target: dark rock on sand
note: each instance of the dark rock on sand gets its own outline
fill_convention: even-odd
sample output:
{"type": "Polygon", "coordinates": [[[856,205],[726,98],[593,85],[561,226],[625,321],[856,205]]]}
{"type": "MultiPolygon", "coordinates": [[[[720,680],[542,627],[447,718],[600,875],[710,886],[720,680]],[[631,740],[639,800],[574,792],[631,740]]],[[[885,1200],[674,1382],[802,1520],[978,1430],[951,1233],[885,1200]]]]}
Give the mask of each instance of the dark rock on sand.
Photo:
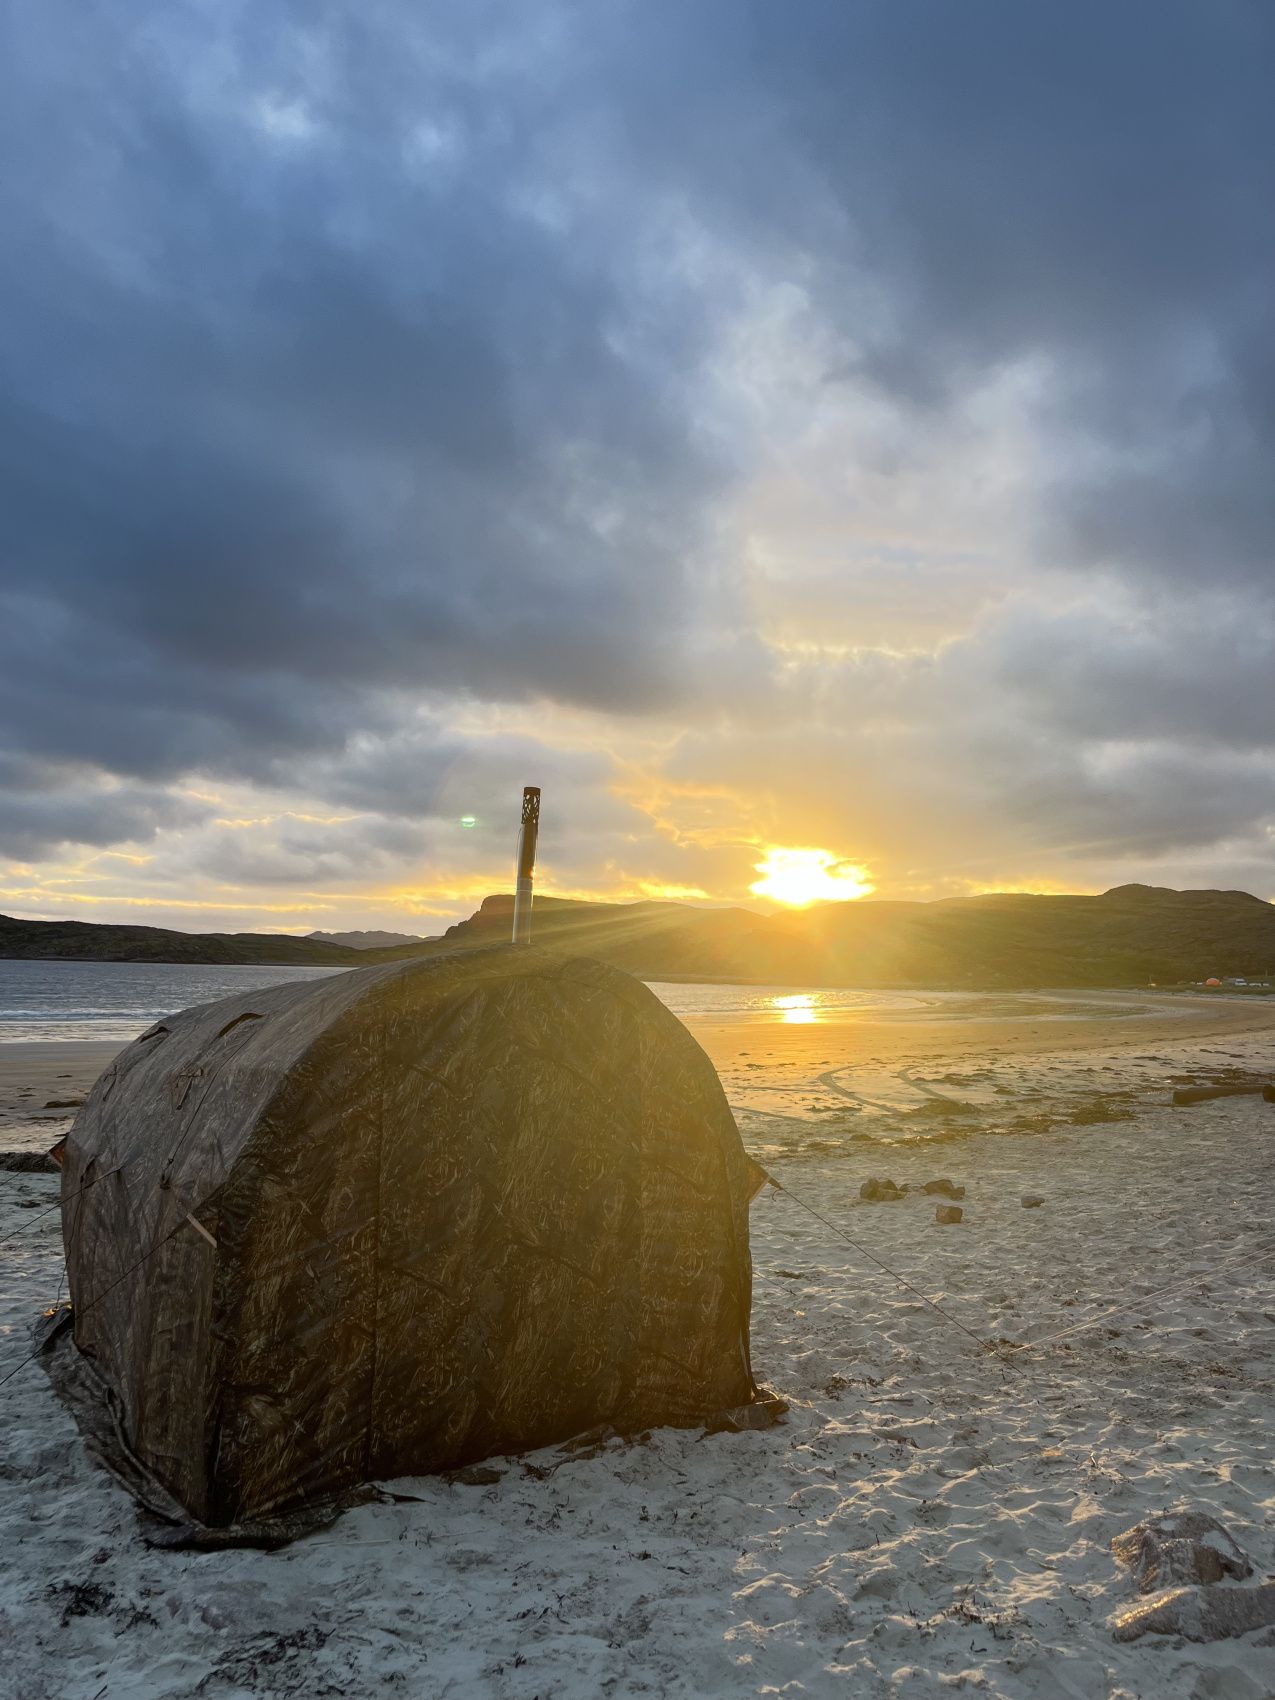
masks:
{"type": "Polygon", "coordinates": [[[962,1185],[957,1185],[948,1178],[944,1177],[925,1183],[922,1189],[926,1194],[943,1196],[952,1199],[960,1199],[965,1196],[966,1188],[962,1185]]]}
{"type": "Polygon", "coordinates": [[[946,1225],[960,1223],[963,1218],[963,1212],[960,1206],[954,1205],[941,1205],[936,1207],[935,1219],[936,1223],[946,1225]]]}
{"type": "Polygon", "coordinates": [[[891,1179],[879,1179],[874,1177],[867,1180],[861,1185],[859,1196],[862,1201],[871,1202],[897,1201],[906,1195],[891,1179]]]}
{"type": "Polygon", "coordinates": [[[24,1150],[0,1151],[0,1171],[21,1172],[58,1173],[58,1165],[44,1152],[36,1152],[24,1150]]]}
{"type": "Polygon", "coordinates": [[[1197,1087],[1181,1087],[1173,1092],[1172,1101],[1175,1106],[1192,1105],[1227,1097],[1257,1095],[1267,1096],[1271,1089],[1269,1085],[1259,1082],[1246,1082],[1197,1087]]]}
{"type": "Polygon", "coordinates": [[[1033,1209],[1041,1207],[1044,1202],[1043,1196],[1030,1194],[1021,1196],[1021,1204],[1024,1209],[1033,1209]]]}

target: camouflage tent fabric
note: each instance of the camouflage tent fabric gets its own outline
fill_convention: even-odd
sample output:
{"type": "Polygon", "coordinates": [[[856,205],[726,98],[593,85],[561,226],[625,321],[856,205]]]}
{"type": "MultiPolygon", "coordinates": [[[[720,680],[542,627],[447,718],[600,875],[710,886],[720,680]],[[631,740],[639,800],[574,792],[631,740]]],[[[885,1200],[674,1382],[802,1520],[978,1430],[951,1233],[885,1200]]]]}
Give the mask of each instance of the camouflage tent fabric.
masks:
{"type": "Polygon", "coordinates": [[[599,963],[528,948],[503,947],[364,969],[226,999],[167,1018],[126,1048],[96,1084],[71,1130],[63,1172],[63,1216],[76,1348],[90,1366],[129,1457],[200,1524],[223,1528],[332,1499],[369,1479],[440,1470],[560,1440],[604,1422],[619,1430],[693,1422],[756,1397],[749,1357],[750,1270],[747,1210],[754,1175],[713,1067],[687,1031],[642,983],[599,963]]]}

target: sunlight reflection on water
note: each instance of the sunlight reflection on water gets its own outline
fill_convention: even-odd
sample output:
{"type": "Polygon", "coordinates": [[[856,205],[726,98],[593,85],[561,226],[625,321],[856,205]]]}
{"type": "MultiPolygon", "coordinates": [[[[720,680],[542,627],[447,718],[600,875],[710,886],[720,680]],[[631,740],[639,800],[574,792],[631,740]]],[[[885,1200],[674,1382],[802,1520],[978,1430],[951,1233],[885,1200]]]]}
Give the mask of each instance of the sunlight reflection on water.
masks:
{"type": "Polygon", "coordinates": [[[818,1018],[814,997],[806,992],[776,997],[772,999],[773,1008],[779,1012],[783,1021],[792,1024],[806,1024],[815,1022],[818,1018]]]}
{"type": "Polygon", "coordinates": [[[808,987],[785,985],[667,983],[655,981],[649,983],[658,997],[682,1019],[721,1021],[743,1020],[804,1025],[877,1012],[910,1011],[943,998],[938,994],[839,987],[808,987]]]}

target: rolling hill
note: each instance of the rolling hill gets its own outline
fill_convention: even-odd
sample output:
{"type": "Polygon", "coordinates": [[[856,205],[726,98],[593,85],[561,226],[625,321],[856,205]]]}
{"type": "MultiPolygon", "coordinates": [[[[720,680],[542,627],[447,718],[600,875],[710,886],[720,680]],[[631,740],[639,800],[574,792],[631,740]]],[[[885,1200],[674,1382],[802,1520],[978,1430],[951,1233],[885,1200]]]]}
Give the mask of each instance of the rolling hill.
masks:
{"type": "MultiPolygon", "coordinates": [[[[534,906],[536,942],[592,955],[647,979],[1003,989],[1033,986],[1089,988],[1197,981],[1211,975],[1275,978],[1275,906],[1243,892],[1186,891],[1127,884],[1096,896],[989,895],[924,903],[869,900],[765,916],[740,908],[706,909],[668,902],[598,903],[539,897],[534,906]]],[[[475,913],[437,938],[376,950],[270,933],[190,934],[157,928],[0,919],[0,957],[364,966],[508,939],[512,896],[489,896],[475,913]]]]}
{"type": "Polygon", "coordinates": [[[368,952],[283,934],[251,933],[223,934],[191,934],[169,929],[126,925],[107,925],[70,921],[30,921],[0,915],[0,958],[11,958],[166,962],[175,963],[276,964],[304,966],[344,965],[352,967],[366,965],[368,952]]]}

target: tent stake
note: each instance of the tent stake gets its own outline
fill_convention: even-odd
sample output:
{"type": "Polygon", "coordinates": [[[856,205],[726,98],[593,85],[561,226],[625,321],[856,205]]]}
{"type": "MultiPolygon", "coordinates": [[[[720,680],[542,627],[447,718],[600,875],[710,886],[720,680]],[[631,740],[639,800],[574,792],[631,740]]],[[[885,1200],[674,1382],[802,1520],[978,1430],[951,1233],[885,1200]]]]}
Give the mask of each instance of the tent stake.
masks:
{"type": "Polygon", "coordinates": [[[540,805],[540,787],[528,786],[523,789],[521,824],[519,833],[512,938],[513,944],[529,944],[531,937],[531,917],[533,897],[533,876],[537,843],[540,805]]]}

